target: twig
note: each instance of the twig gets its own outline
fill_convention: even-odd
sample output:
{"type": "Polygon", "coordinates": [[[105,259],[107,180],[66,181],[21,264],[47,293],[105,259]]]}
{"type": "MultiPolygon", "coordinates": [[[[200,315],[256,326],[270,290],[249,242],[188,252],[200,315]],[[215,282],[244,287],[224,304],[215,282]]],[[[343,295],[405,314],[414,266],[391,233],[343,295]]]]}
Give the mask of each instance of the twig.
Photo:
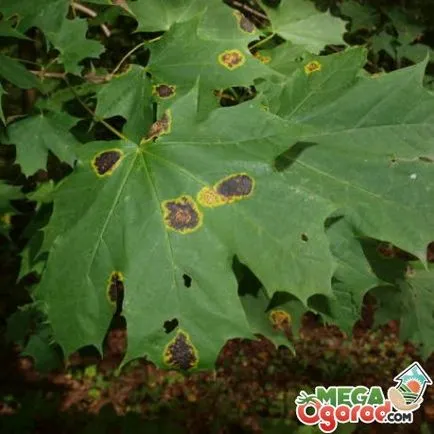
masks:
{"type": "Polygon", "coordinates": [[[244,10],[258,17],[268,21],[269,19],[266,15],[254,9],[247,5],[236,0],[228,0],[228,3],[233,6],[244,10]]]}
{"type": "Polygon", "coordinates": [[[51,78],[55,78],[64,79],[66,75],[66,73],[64,72],[47,72],[44,70],[37,71],[31,70],[30,71],[31,73],[40,77],[41,78],[46,78],[44,77],[51,78]]]}
{"type": "Polygon", "coordinates": [[[94,120],[102,124],[103,125],[114,134],[118,137],[123,140],[128,141],[128,138],[105,121],[94,113],[82,100],[75,90],[70,84],[67,78],[65,77],[64,79],[68,87],[74,95],[77,100],[82,107],[91,115],[94,120]]]}
{"type": "MultiPolygon", "coordinates": [[[[97,13],[93,10],[79,3],[72,1],[71,3],[71,7],[76,10],[80,11],[92,18],[93,18],[97,17],[97,13]]],[[[101,24],[100,26],[103,32],[107,37],[111,37],[111,32],[108,27],[104,24],[101,24]]]]}
{"type": "Polygon", "coordinates": [[[151,43],[159,39],[163,36],[159,36],[150,40],[146,40],[140,43],[134,47],[123,56],[123,57],[118,63],[110,74],[111,76],[115,75],[127,58],[140,48],[148,43],[151,43]]]}
{"type": "Polygon", "coordinates": [[[258,46],[262,45],[267,42],[271,40],[275,35],[276,37],[276,33],[271,33],[271,34],[264,38],[265,39],[260,39],[260,40],[249,47],[250,50],[254,50],[253,49],[258,47],[258,46]]]}

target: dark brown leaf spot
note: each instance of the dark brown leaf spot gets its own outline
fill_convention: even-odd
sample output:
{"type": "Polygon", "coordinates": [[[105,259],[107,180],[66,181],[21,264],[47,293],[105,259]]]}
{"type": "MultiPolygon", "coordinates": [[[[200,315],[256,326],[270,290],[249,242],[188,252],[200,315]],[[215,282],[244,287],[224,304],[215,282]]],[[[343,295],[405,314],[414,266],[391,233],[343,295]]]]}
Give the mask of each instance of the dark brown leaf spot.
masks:
{"type": "Polygon", "coordinates": [[[248,196],[250,195],[253,189],[253,179],[246,174],[237,174],[230,176],[219,183],[216,188],[217,193],[227,198],[237,198],[248,196]]]}
{"type": "Polygon", "coordinates": [[[164,134],[166,134],[170,133],[171,127],[171,116],[170,111],[166,111],[163,115],[161,119],[156,121],[151,127],[146,137],[147,140],[151,139],[156,138],[164,134]]]}
{"type": "Polygon", "coordinates": [[[110,276],[107,292],[109,300],[111,303],[117,306],[117,309],[121,309],[121,307],[124,295],[125,288],[124,287],[124,281],[122,273],[115,270],[110,276]]]}
{"type": "Polygon", "coordinates": [[[157,95],[161,98],[168,98],[172,97],[175,93],[175,86],[168,85],[164,84],[160,84],[155,87],[155,91],[157,95]]]}
{"type": "Polygon", "coordinates": [[[179,330],[174,338],[166,347],[164,354],[164,360],[167,365],[183,370],[188,370],[194,367],[198,364],[198,357],[197,352],[192,343],[188,335],[183,330],[179,330]]]}
{"type": "Polygon", "coordinates": [[[306,233],[302,233],[301,236],[302,241],[307,242],[309,239],[307,234],[306,233]]]}
{"type": "Polygon", "coordinates": [[[163,202],[164,218],[166,225],[173,230],[183,233],[193,232],[195,230],[199,228],[202,222],[202,215],[192,198],[188,196],[181,196],[180,198],[163,202]]]}
{"type": "Polygon", "coordinates": [[[228,69],[232,70],[237,68],[241,66],[245,63],[245,56],[238,50],[233,49],[235,50],[229,50],[219,55],[219,63],[220,63],[228,69]]]}
{"type": "Polygon", "coordinates": [[[110,151],[105,151],[97,155],[94,159],[92,164],[96,171],[98,175],[102,176],[105,175],[109,175],[116,167],[121,158],[122,154],[120,150],[108,150],[110,151]]]}

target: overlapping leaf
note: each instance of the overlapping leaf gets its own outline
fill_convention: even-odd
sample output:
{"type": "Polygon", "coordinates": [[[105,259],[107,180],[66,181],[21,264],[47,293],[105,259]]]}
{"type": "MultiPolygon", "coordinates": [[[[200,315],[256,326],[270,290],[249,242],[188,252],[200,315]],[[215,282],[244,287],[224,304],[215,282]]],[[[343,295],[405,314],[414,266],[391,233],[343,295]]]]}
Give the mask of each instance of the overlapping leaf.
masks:
{"type": "Polygon", "coordinates": [[[19,87],[24,89],[37,88],[40,86],[40,82],[35,75],[31,73],[20,63],[16,60],[2,54],[0,54],[0,77],[2,77],[9,81],[13,84],[19,87]]]}
{"type": "Polygon", "coordinates": [[[434,350],[434,284],[434,272],[432,268],[426,269],[421,269],[416,265],[417,269],[409,272],[406,279],[401,279],[398,283],[398,287],[390,288],[386,287],[378,288],[374,293],[379,302],[379,308],[377,312],[376,318],[377,324],[383,324],[393,319],[400,320],[400,334],[402,339],[421,345],[421,353],[424,358],[428,358],[434,350]]]}
{"type": "Polygon", "coordinates": [[[201,76],[201,86],[209,90],[216,89],[222,89],[232,86],[251,86],[255,79],[269,75],[273,72],[252,55],[248,48],[248,43],[256,39],[258,35],[254,27],[245,23],[240,13],[234,11],[222,4],[216,4],[208,8],[207,12],[196,17],[187,22],[174,25],[162,38],[151,45],[151,56],[149,68],[156,85],[163,84],[175,86],[176,90],[184,92],[193,86],[197,77],[201,76]],[[215,19],[216,14],[219,18],[218,25],[215,19]]]}
{"type": "Polygon", "coordinates": [[[168,2],[157,0],[148,0],[144,1],[130,1],[126,2],[126,6],[132,13],[138,22],[137,31],[154,32],[168,30],[175,23],[181,23],[187,21],[206,8],[206,3],[202,0],[173,0],[168,2]]]}
{"type": "Polygon", "coordinates": [[[133,140],[137,141],[146,134],[152,122],[152,102],[151,97],[152,91],[152,87],[149,79],[146,75],[146,70],[134,64],[127,72],[114,77],[111,81],[100,88],[97,93],[97,104],[95,114],[99,117],[104,119],[114,116],[122,116],[129,120],[123,132],[133,140]]]}
{"type": "Polygon", "coordinates": [[[278,88],[282,95],[279,107],[271,106],[291,123],[306,129],[300,136],[301,140],[318,144],[304,148],[299,156],[284,174],[289,184],[298,186],[310,194],[328,199],[345,212],[360,232],[373,238],[389,241],[425,261],[426,247],[432,236],[430,226],[434,213],[431,198],[433,139],[433,96],[421,87],[425,65],[421,64],[379,77],[358,77],[354,59],[357,50],[337,55],[337,63],[322,60],[314,61],[315,72],[306,71],[308,64],[303,66],[278,88]]]}
{"type": "Polygon", "coordinates": [[[355,232],[353,227],[343,218],[339,218],[332,222],[327,232],[331,242],[330,248],[338,264],[333,281],[333,286],[334,298],[327,300],[321,299],[322,305],[316,305],[317,309],[321,312],[326,320],[336,323],[344,332],[351,334],[353,326],[361,316],[364,295],[371,289],[378,286],[389,284],[376,275],[367,258],[362,243],[362,237],[355,232]]]}
{"type": "Polygon", "coordinates": [[[22,172],[28,176],[33,174],[38,170],[46,167],[46,163],[48,152],[52,151],[59,159],[72,165],[75,159],[76,147],[79,141],[68,131],[77,123],[78,119],[70,116],[65,113],[48,113],[26,118],[10,125],[8,132],[10,143],[15,144],[17,149],[17,163],[20,164],[22,172]]]}
{"type": "Polygon", "coordinates": [[[345,22],[338,18],[331,15],[330,12],[323,13],[316,9],[313,2],[302,0],[282,0],[277,8],[273,8],[267,7],[263,2],[263,6],[271,22],[273,31],[285,39],[297,45],[302,46],[313,53],[319,53],[327,44],[345,44],[342,38],[343,33],[345,33],[345,22]]]}
{"type": "Polygon", "coordinates": [[[86,33],[88,28],[86,20],[77,18],[72,20],[66,18],[70,4],[69,0],[41,0],[39,1],[27,0],[17,2],[14,0],[4,0],[0,5],[0,11],[6,18],[15,15],[24,20],[25,30],[33,26],[40,28],[44,33],[46,37],[60,53],[60,59],[66,71],[75,74],[80,74],[82,67],[78,65],[82,60],[88,57],[98,57],[104,49],[101,43],[86,38],[86,33]]]}

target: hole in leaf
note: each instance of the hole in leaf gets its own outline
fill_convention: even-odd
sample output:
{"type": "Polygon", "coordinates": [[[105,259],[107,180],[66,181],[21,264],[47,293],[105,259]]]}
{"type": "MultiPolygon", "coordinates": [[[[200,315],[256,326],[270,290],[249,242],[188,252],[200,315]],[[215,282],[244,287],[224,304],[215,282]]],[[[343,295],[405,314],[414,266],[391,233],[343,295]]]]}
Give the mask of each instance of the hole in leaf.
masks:
{"type": "Polygon", "coordinates": [[[277,156],[274,162],[274,167],[276,171],[281,172],[285,170],[289,169],[305,150],[313,146],[318,144],[313,142],[308,142],[300,141],[302,142],[297,142],[286,151],[281,154],[277,156]]]}
{"type": "Polygon", "coordinates": [[[307,242],[309,239],[306,233],[302,233],[301,236],[302,241],[307,242]]]}
{"type": "Polygon", "coordinates": [[[186,288],[190,288],[191,287],[192,279],[189,275],[185,274],[183,274],[184,285],[186,288]]]}
{"type": "Polygon", "coordinates": [[[175,317],[174,319],[165,321],[163,327],[164,325],[165,333],[167,333],[167,334],[171,332],[178,327],[179,323],[179,322],[175,317]]]}
{"type": "Polygon", "coordinates": [[[261,282],[251,270],[247,266],[240,262],[237,256],[234,256],[232,264],[232,268],[238,282],[238,295],[242,296],[246,294],[257,295],[259,291],[263,286],[261,282]]]}
{"type": "Polygon", "coordinates": [[[280,5],[281,1],[282,0],[263,0],[264,4],[265,4],[270,7],[275,8],[276,8],[280,5]]]}
{"type": "Polygon", "coordinates": [[[220,106],[227,107],[234,106],[246,101],[251,100],[258,94],[254,86],[246,87],[235,86],[230,88],[219,90],[214,91],[214,95],[220,99],[220,106]]]}

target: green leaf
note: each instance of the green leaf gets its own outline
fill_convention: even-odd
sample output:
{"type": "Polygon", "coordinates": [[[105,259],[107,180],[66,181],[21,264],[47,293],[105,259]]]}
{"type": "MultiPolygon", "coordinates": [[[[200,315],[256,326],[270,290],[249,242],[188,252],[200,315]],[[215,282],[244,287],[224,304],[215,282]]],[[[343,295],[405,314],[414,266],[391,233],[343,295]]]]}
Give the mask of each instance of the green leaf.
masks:
{"type": "Polygon", "coordinates": [[[434,61],[434,51],[428,46],[424,44],[415,43],[417,44],[405,45],[400,46],[396,48],[398,58],[405,58],[410,60],[415,63],[422,62],[429,56],[430,61],[434,61]]]}
{"type": "Polygon", "coordinates": [[[408,273],[406,280],[401,280],[396,288],[379,288],[372,292],[380,303],[376,313],[376,325],[388,322],[392,319],[397,319],[400,323],[400,336],[403,341],[407,340],[421,345],[421,354],[423,358],[427,359],[434,350],[434,270],[431,266],[429,269],[415,269],[408,273]]]}
{"type": "Polygon", "coordinates": [[[0,53],[0,76],[4,78],[9,81],[16,86],[23,89],[38,88],[40,87],[40,82],[35,75],[31,73],[22,65],[18,61],[4,55],[0,53]]]}
{"type": "Polygon", "coordinates": [[[373,7],[369,4],[361,4],[355,0],[347,0],[340,5],[341,13],[351,19],[351,31],[355,32],[359,30],[366,29],[370,30],[374,28],[379,24],[380,20],[380,15],[378,11],[373,7]]]}
{"type": "Polygon", "coordinates": [[[88,27],[86,19],[75,19],[71,20],[66,18],[70,4],[69,0],[28,0],[17,2],[13,0],[4,0],[0,6],[0,10],[7,18],[15,14],[27,20],[27,28],[35,26],[41,29],[49,41],[60,53],[60,60],[63,64],[65,71],[78,75],[80,74],[82,67],[78,66],[79,62],[86,58],[97,58],[104,50],[103,45],[97,41],[86,39],[86,34],[88,27]]]}
{"type": "Polygon", "coordinates": [[[53,370],[62,366],[61,358],[59,352],[54,343],[51,329],[48,324],[41,324],[39,329],[29,337],[29,339],[22,353],[23,356],[30,356],[34,361],[34,365],[35,369],[41,372],[48,372],[53,370]]]}
{"type": "Polygon", "coordinates": [[[387,283],[377,277],[366,257],[363,246],[360,239],[355,232],[353,227],[344,218],[340,218],[331,224],[327,231],[330,241],[330,247],[334,257],[338,265],[334,275],[333,290],[335,298],[328,300],[323,300],[323,305],[317,308],[324,316],[326,320],[330,320],[336,324],[347,334],[351,334],[354,324],[360,319],[364,296],[370,289],[387,283]]]}
{"type": "Polygon", "coordinates": [[[86,82],[81,84],[74,86],[63,88],[54,92],[50,94],[48,98],[43,99],[41,98],[36,101],[35,107],[41,110],[46,110],[54,112],[57,111],[61,111],[63,108],[63,104],[69,101],[76,99],[77,96],[82,97],[90,95],[95,93],[99,90],[102,85],[93,83],[86,82]]]}
{"type": "Polygon", "coordinates": [[[22,356],[31,356],[34,360],[36,369],[42,372],[47,372],[60,366],[61,361],[57,350],[53,341],[52,331],[46,320],[46,316],[42,310],[40,304],[35,303],[28,304],[20,308],[10,316],[7,321],[6,339],[10,342],[14,342],[20,345],[23,349],[21,353],[22,356]]]}
{"type": "Polygon", "coordinates": [[[11,185],[0,182],[0,213],[4,213],[13,210],[13,209],[10,203],[11,200],[19,199],[23,197],[23,193],[21,191],[21,187],[11,185]]]}
{"type": "Polygon", "coordinates": [[[103,118],[109,118],[115,116],[122,116],[128,120],[123,132],[134,141],[139,141],[147,132],[152,122],[153,113],[151,96],[152,94],[152,86],[144,68],[133,64],[127,72],[114,77],[110,82],[101,86],[97,93],[97,104],[95,112],[96,116],[103,118]]]}
{"type": "Polygon", "coordinates": [[[3,37],[10,37],[19,39],[30,40],[30,38],[29,38],[22,33],[15,29],[9,22],[5,21],[0,21],[0,36],[3,37]]]}
{"type": "Polygon", "coordinates": [[[227,7],[234,32],[238,33],[238,39],[220,39],[217,32],[205,27],[200,19],[196,18],[188,22],[174,25],[161,39],[151,44],[151,56],[149,69],[156,84],[174,85],[186,89],[192,88],[199,75],[201,79],[201,85],[207,89],[216,89],[234,86],[251,86],[255,79],[272,74],[271,70],[250,54],[247,44],[248,38],[242,30],[238,28],[238,22],[236,16],[232,15],[227,7]],[[182,45],[178,41],[183,41],[182,45]]]}
{"type": "Polygon", "coordinates": [[[290,328],[291,324],[291,314],[282,308],[273,310],[267,312],[270,303],[270,299],[266,294],[266,290],[260,290],[256,296],[249,294],[242,296],[241,300],[253,333],[262,335],[270,340],[276,347],[281,346],[285,346],[289,347],[294,351],[293,345],[292,344],[285,335],[285,327],[283,323],[286,319],[290,328]]]}
{"type": "Polygon", "coordinates": [[[66,72],[78,75],[81,73],[82,67],[77,64],[86,58],[96,58],[104,51],[104,47],[100,42],[87,39],[86,34],[88,27],[87,23],[85,19],[76,19],[72,20],[64,19],[59,30],[52,33],[47,31],[47,36],[60,53],[59,59],[62,63],[66,72]]]}
{"type": "Polygon", "coordinates": [[[401,44],[410,44],[424,34],[425,28],[418,24],[411,22],[407,14],[395,7],[386,10],[387,15],[392,22],[395,28],[398,33],[398,42],[401,44]]]}
{"type": "Polygon", "coordinates": [[[372,48],[377,53],[383,50],[390,56],[395,60],[396,54],[396,38],[388,33],[384,29],[383,31],[375,35],[371,38],[372,48]]]}
{"type": "Polygon", "coordinates": [[[329,67],[315,64],[315,72],[294,74],[289,78],[283,90],[278,113],[288,119],[289,123],[305,129],[298,139],[302,142],[318,144],[300,149],[296,159],[290,154],[288,163],[290,170],[284,171],[286,182],[301,189],[311,196],[330,200],[336,207],[341,209],[358,232],[375,239],[386,240],[425,261],[426,247],[432,237],[431,222],[434,217],[434,208],[431,200],[433,176],[431,164],[434,128],[433,123],[434,96],[422,87],[425,63],[380,76],[370,77],[359,76],[348,61],[355,55],[352,50],[343,54],[329,67]],[[320,77],[324,74],[330,78],[326,81],[320,77]]]}
{"type": "Polygon", "coordinates": [[[145,1],[126,1],[128,7],[138,22],[137,32],[155,32],[165,30],[169,30],[172,25],[176,23],[181,23],[189,20],[204,10],[206,3],[202,0],[172,0],[168,2],[157,0],[149,0],[145,1]]]}
{"type": "Polygon", "coordinates": [[[69,131],[79,120],[64,113],[48,113],[30,117],[23,120],[15,122],[8,127],[8,133],[11,143],[16,145],[17,149],[17,163],[20,164],[22,172],[27,176],[34,174],[38,169],[45,169],[48,152],[51,151],[61,160],[66,162],[71,165],[75,162],[76,148],[78,142],[69,131]]]}
{"type": "Polygon", "coordinates": [[[49,33],[55,33],[60,30],[67,14],[69,6],[69,0],[40,0],[36,1],[32,0],[22,0],[18,2],[14,0],[2,0],[0,6],[0,10],[6,18],[16,15],[20,18],[28,20],[27,24],[28,28],[35,26],[39,28],[44,32],[49,33]]]}
{"type": "MultiPolygon", "coordinates": [[[[327,56],[315,56],[306,54],[302,57],[289,63],[279,64],[279,60],[286,55],[286,59],[294,59],[293,49],[291,45],[284,44],[277,53],[278,70],[286,75],[283,78],[279,77],[274,80],[268,80],[259,86],[265,97],[265,101],[270,110],[285,118],[296,118],[334,100],[342,94],[344,89],[351,86],[357,80],[357,75],[366,61],[366,52],[362,49],[357,48],[327,56]],[[317,66],[321,70],[310,73],[305,72],[309,65],[317,66]]],[[[269,66],[274,67],[271,61],[269,66]]]]}
{"type": "Polygon", "coordinates": [[[194,90],[176,102],[159,126],[164,134],[138,144],[128,141],[88,143],[81,151],[75,173],[60,186],[54,197],[54,213],[46,232],[46,245],[51,246],[49,258],[37,295],[46,302],[56,339],[68,354],[84,345],[92,344],[100,348],[113,312],[108,293],[108,287],[124,286],[124,310],[129,332],[128,351],[125,361],[147,354],[154,362],[161,365],[166,346],[184,349],[190,355],[186,361],[178,360],[176,367],[189,367],[197,362],[189,340],[198,352],[198,367],[211,367],[224,341],[235,336],[253,337],[237,292],[237,284],[231,268],[232,256],[237,255],[265,285],[269,296],[278,290],[292,292],[304,302],[314,293],[331,294],[330,280],[333,272],[333,265],[322,223],[332,210],[321,198],[307,198],[301,190],[288,187],[281,176],[273,176],[273,157],[291,145],[293,132],[283,121],[268,113],[252,102],[212,112],[206,120],[196,121],[198,93],[194,90]],[[240,182],[243,186],[237,200],[227,203],[221,191],[240,182]],[[179,327],[168,335],[164,331],[164,322],[178,319],[179,327]],[[314,243],[306,243],[299,236],[304,231],[308,231],[314,243]],[[313,208],[317,211],[307,223],[302,216],[313,208]],[[289,202],[293,213],[287,213],[289,202]],[[192,279],[186,286],[186,275],[192,279]]]}
{"type": "MultiPolygon", "coordinates": [[[[289,76],[299,68],[301,63],[307,59],[312,57],[310,53],[306,51],[303,47],[293,44],[287,41],[272,49],[264,50],[259,51],[259,57],[266,65],[275,70],[284,76],[289,76]]],[[[282,77],[278,78],[282,80],[282,77]]]]}
{"type": "Polygon", "coordinates": [[[317,54],[327,45],[331,44],[346,45],[342,38],[343,33],[345,33],[345,21],[333,16],[328,12],[324,13],[317,10],[312,2],[304,0],[282,0],[277,8],[272,8],[268,7],[262,2],[263,8],[266,12],[271,22],[273,32],[285,39],[296,45],[301,45],[307,50],[317,54]]]}

